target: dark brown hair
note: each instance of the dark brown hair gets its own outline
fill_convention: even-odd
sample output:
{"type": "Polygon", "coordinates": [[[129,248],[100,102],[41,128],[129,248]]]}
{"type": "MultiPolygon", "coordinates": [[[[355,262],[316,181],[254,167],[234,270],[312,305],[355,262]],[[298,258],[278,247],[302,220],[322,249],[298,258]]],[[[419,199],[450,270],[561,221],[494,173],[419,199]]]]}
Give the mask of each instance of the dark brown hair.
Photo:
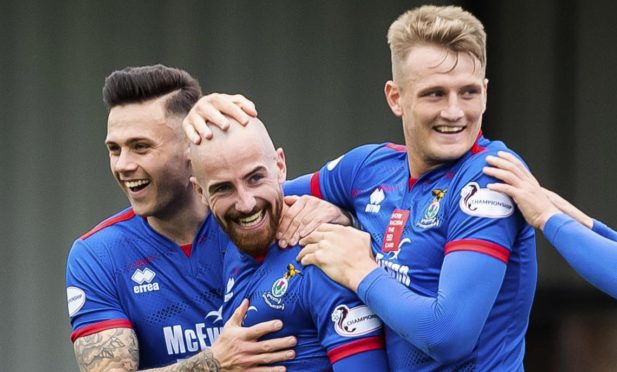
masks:
{"type": "Polygon", "coordinates": [[[201,97],[202,93],[199,82],[188,73],[183,70],[158,64],[151,66],[128,67],[115,71],[106,77],[103,89],[103,100],[108,110],[119,105],[142,102],[157,98],[176,91],[166,102],[166,109],[168,114],[187,114],[196,101],[201,97]]]}

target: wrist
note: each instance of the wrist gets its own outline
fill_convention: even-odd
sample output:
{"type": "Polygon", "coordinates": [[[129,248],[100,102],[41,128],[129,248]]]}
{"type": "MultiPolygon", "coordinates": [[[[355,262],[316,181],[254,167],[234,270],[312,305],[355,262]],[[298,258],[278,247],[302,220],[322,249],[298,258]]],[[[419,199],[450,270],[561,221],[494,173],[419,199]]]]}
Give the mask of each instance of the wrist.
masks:
{"type": "Polygon", "coordinates": [[[222,371],[221,365],[215,356],[211,348],[206,348],[202,353],[202,363],[203,371],[212,372],[217,372],[222,371]]]}
{"type": "Polygon", "coordinates": [[[359,286],[363,279],[367,277],[374,269],[378,267],[378,264],[374,261],[372,261],[360,266],[356,266],[350,273],[349,275],[348,288],[357,293],[359,286]]]}

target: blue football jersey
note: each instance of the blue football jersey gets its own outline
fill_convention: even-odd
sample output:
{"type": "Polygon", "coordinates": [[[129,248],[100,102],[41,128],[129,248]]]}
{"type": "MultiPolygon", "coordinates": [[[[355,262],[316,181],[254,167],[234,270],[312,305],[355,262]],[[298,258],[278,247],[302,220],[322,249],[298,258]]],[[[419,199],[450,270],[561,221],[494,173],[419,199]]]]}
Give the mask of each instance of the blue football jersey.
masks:
{"type": "MultiPolygon", "coordinates": [[[[294,335],[298,340],[295,359],[281,364],[286,366],[288,371],[329,371],[336,362],[366,351],[383,349],[382,324],[378,317],[350,291],[329,279],[321,270],[313,266],[303,267],[295,259],[300,250],[299,246],[283,250],[274,244],[264,258],[258,260],[239,251],[234,245],[230,243],[225,258],[225,267],[226,289],[224,311],[224,319],[228,319],[245,297],[251,302],[243,324],[249,326],[274,319],[282,319],[284,326],[280,331],[264,336],[263,339],[294,335]]],[[[376,371],[387,370],[385,355],[382,364],[370,366],[376,371]]]]}
{"type": "Polygon", "coordinates": [[[524,354],[524,338],[536,285],[537,271],[534,230],[525,222],[508,196],[487,189],[486,185],[497,180],[482,174],[486,155],[508,150],[502,142],[485,140],[481,135],[471,150],[458,160],[438,167],[415,179],[410,176],[406,147],[389,143],[361,146],[328,163],[309,180],[302,178],[300,184],[288,183],[285,192],[301,193],[300,187],[309,188],[312,194],[354,212],[363,229],[371,235],[373,251],[380,266],[415,293],[429,297],[436,297],[443,260],[448,253],[458,251],[473,251],[488,255],[505,263],[507,267],[503,283],[472,354],[455,365],[442,365],[388,328],[385,343],[392,370],[516,370],[521,368],[524,354]]]}
{"type": "Polygon", "coordinates": [[[222,315],[223,293],[223,257],[227,239],[212,216],[208,216],[191,245],[182,247],[154,231],[142,217],[135,215],[132,209],[126,209],[103,222],[75,242],[68,256],[66,280],[70,321],[73,329],[71,340],[108,329],[122,327],[134,329],[139,343],[140,369],[166,365],[188,357],[202,349],[212,345],[223,326],[222,315]]]}

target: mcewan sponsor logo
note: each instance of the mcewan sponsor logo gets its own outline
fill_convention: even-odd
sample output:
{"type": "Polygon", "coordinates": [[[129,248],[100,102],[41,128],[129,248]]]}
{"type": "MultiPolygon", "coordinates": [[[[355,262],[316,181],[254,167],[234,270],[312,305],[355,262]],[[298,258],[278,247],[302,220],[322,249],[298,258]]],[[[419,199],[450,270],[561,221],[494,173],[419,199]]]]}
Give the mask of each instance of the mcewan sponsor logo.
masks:
{"type": "Polygon", "coordinates": [[[133,286],[134,293],[137,294],[150,292],[159,290],[159,283],[157,282],[151,283],[156,275],[153,271],[148,268],[143,269],[145,270],[137,269],[130,278],[139,285],[133,286]]]}
{"type": "MultiPolygon", "coordinates": [[[[377,263],[383,268],[392,276],[398,281],[406,286],[410,286],[411,280],[409,274],[409,266],[393,262],[386,258],[383,253],[378,253],[376,256],[377,263]]],[[[397,255],[393,257],[395,259],[397,255]]]]}
{"type": "Polygon", "coordinates": [[[187,352],[195,352],[211,346],[219,335],[222,329],[221,327],[206,327],[206,323],[198,323],[192,328],[185,328],[180,325],[176,325],[164,327],[163,330],[167,351],[169,355],[183,354],[187,352]]]}

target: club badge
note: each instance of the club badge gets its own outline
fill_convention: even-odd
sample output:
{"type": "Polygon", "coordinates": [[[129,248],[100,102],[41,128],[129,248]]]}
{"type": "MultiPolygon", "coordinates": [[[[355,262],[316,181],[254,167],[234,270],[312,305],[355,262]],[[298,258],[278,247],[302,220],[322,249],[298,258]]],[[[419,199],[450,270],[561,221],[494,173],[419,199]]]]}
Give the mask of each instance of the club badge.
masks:
{"type": "Polygon", "coordinates": [[[434,197],[432,201],[425,211],[423,216],[421,220],[417,222],[417,226],[427,229],[438,225],[440,221],[437,217],[438,213],[440,209],[440,202],[443,198],[448,190],[449,189],[439,190],[441,189],[436,189],[431,191],[434,197]]]}
{"type": "Polygon", "coordinates": [[[293,264],[287,264],[287,270],[282,277],[276,280],[273,284],[270,293],[265,293],[261,296],[269,307],[280,310],[284,310],[285,306],[282,297],[286,294],[289,287],[289,282],[294,276],[299,275],[303,275],[301,271],[295,268],[293,264]]]}

